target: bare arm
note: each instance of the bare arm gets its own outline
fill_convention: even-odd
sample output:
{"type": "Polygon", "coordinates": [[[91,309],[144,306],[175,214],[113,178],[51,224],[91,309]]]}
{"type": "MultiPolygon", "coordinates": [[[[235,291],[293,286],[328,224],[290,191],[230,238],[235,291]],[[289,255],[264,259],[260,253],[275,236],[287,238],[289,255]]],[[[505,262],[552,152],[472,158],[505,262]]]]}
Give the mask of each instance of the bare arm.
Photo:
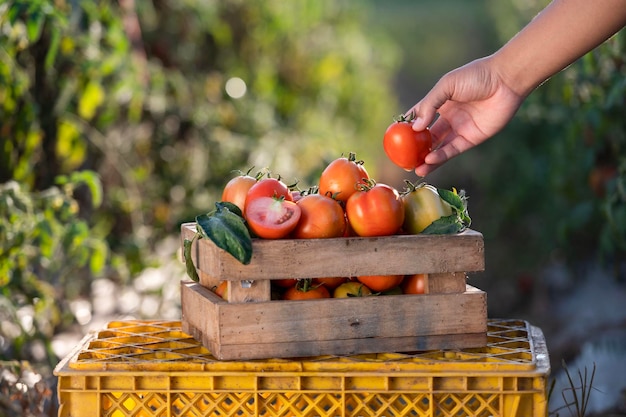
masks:
{"type": "Polygon", "coordinates": [[[497,52],[493,56],[493,64],[499,71],[505,83],[521,96],[526,96],[541,83],[608,39],[626,24],[626,0],[554,0],[521,31],[497,52]]]}
{"type": "Polygon", "coordinates": [[[609,38],[626,24],[626,0],[554,0],[523,29],[493,55],[474,61],[443,76],[428,94],[413,107],[417,115],[413,128],[421,131],[433,122],[436,112],[441,115],[431,127],[435,148],[427,157],[424,165],[416,168],[416,173],[423,177],[450,159],[490,138],[502,129],[514,115],[525,98],[540,84],[609,38]]]}

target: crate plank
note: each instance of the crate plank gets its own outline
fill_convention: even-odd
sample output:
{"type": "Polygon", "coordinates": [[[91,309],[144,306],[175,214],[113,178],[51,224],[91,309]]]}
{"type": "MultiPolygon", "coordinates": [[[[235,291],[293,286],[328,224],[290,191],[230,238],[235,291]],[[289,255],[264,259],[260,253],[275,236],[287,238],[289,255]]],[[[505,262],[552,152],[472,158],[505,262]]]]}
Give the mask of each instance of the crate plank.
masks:
{"type": "MultiPolygon", "coordinates": [[[[467,230],[461,233],[452,235],[398,235],[372,238],[354,237],[323,239],[253,239],[253,255],[250,264],[243,265],[226,252],[220,249],[207,239],[196,240],[192,248],[192,259],[197,269],[215,279],[242,280],[331,277],[336,276],[380,275],[426,273],[471,272],[484,270],[484,245],[482,233],[472,230],[467,230]]],[[[195,234],[195,223],[186,223],[181,226],[181,239],[192,239],[195,234]]]]}
{"type": "Polygon", "coordinates": [[[464,272],[453,272],[449,273],[435,273],[427,274],[425,278],[425,294],[460,293],[465,291],[467,277],[464,272]]]}
{"type": "Polygon", "coordinates": [[[184,330],[203,342],[219,359],[255,359],[273,357],[287,357],[326,354],[369,353],[389,351],[408,351],[424,349],[479,346],[484,344],[487,324],[486,303],[486,293],[468,285],[464,293],[416,295],[376,296],[353,299],[331,299],[296,301],[277,301],[231,304],[220,299],[201,285],[183,281],[181,285],[184,330]]]}

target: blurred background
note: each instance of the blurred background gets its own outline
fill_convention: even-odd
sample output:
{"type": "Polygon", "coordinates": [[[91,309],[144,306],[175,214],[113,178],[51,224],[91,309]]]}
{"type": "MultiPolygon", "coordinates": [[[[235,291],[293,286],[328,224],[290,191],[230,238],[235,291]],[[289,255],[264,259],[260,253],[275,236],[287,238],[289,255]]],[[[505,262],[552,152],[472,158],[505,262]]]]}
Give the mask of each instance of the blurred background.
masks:
{"type": "MultiPolygon", "coordinates": [[[[28,407],[50,409],[51,369],[91,330],[115,318],[180,318],[178,284],[184,273],[179,254],[179,226],[212,209],[227,181],[238,171],[269,169],[277,176],[311,186],[327,163],[341,155],[354,151],[375,180],[402,188],[404,179],[417,179],[389,163],[382,151],[382,135],[394,116],[413,106],[445,72],[496,50],[548,3],[544,0],[367,0],[317,0],[248,2],[239,0],[121,0],[117,2],[58,0],[5,0],[0,2],[0,347],[2,392],[29,398],[28,407]],[[16,388],[16,378],[21,378],[30,389],[16,388]]],[[[489,317],[526,319],[546,333],[556,385],[551,410],[567,416],[563,361],[572,372],[596,369],[587,415],[626,415],[626,77],[626,34],[624,30],[534,91],[510,125],[494,139],[448,163],[426,180],[439,187],[466,189],[473,228],[485,234],[486,271],[469,275],[469,283],[488,292],[489,317]]],[[[0,414],[17,412],[0,400],[0,414]]]]}

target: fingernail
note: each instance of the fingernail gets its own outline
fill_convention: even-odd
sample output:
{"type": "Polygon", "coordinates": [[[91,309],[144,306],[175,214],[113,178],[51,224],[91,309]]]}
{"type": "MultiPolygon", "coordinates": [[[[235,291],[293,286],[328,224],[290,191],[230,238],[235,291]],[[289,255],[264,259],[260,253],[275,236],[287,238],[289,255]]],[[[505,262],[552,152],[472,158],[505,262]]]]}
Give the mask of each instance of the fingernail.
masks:
{"type": "Polygon", "coordinates": [[[422,126],[423,120],[421,117],[416,117],[414,121],[413,126],[412,126],[414,130],[422,130],[422,126]]]}

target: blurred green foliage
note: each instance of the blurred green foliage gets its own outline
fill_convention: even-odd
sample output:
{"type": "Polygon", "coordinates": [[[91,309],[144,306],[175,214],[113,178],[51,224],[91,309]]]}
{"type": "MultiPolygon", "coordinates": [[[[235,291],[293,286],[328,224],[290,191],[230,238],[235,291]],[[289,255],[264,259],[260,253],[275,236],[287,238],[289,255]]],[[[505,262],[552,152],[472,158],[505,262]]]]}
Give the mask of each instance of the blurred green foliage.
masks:
{"type": "Polygon", "coordinates": [[[108,248],[103,236],[97,236],[87,222],[79,217],[79,204],[73,197],[76,188],[85,185],[90,189],[96,208],[100,201],[101,188],[99,180],[93,172],[73,172],[69,177],[58,176],[58,185],[39,192],[31,192],[15,180],[0,184],[0,358],[48,359],[54,366],[54,356],[51,351],[50,341],[58,326],[71,324],[70,303],[88,290],[89,282],[80,279],[79,270],[85,270],[96,276],[103,271],[108,253],[108,248]]]}
{"type": "MultiPolygon", "coordinates": [[[[326,164],[342,153],[356,151],[374,178],[378,177],[381,133],[404,104],[398,102],[403,96],[413,104],[438,76],[436,62],[451,68],[481,54],[486,44],[495,45],[495,32],[503,42],[531,18],[542,5],[538,1],[502,2],[425,2],[418,13],[380,3],[321,0],[244,2],[239,0],[130,0],[122,1],[7,0],[0,5],[0,181],[6,217],[2,219],[3,246],[0,263],[3,292],[2,322],[19,323],[9,335],[3,327],[3,355],[17,354],[19,346],[35,340],[47,341],[52,331],[74,319],[67,303],[78,296],[89,296],[90,282],[98,273],[124,284],[146,268],[155,245],[165,237],[176,236],[180,224],[211,208],[234,170],[270,168],[274,174],[310,186],[326,164]],[[396,42],[403,24],[414,31],[396,42]]],[[[622,260],[626,249],[625,144],[625,42],[623,32],[535,91],[499,140],[491,141],[446,167],[449,185],[468,189],[473,224],[486,235],[488,273],[496,277],[540,268],[556,251],[573,260],[593,257],[600,252],[607,260],[622,260]]]]}
{"type": "MultiPolygon", "coordinates": [[[[6,355],[20,355],[19,340],[38,337],[47,343],[52,332],[72,318],[67,303],[80,295],[88,299],[91,279],[101,273],[123,285],[146,268],[155,245],[164,238],[179,235],[179,224],[211,209],[234,170],[269,168],[273,174],[309,186],[330,159],[355,150],[361,159],[374,161],[379,152],[379,137],[398,106],[389,86],[397,61],[397,49],[383,36],[362,28],[363,6],[345,1],[324,0],[244,2],[238,0],[216,1],[142,0],[110,1],[8,0],[0,5],[0,182],[9,216],[1,226],[13,235],[1,255],[3,294],[8,304],[1,323],[13,322],[15,313],[28,308],[47,313],[47,326],[20,327],[2,335],[6,355]],[[229,81],[241,89],[232,93],[228,89],[229,81]]],[[[374,174],[376,165],[367,167],[374,174]]]]}
{"type": "MultiPolygon", "coordinates": [[[[605,43],[553,77],[531,94],[509,126],[494,140],[488,142],[469,158],[476,184],[480,187],[478,198],[472,200],[473,217],[487,238],[499,241],[488,264],[494,277],[539,273],[542,268],[556,260],[575,270],[584,262],[599,261],[614,269],[617,277],[625,278],[622,264],[626,259],[626,118],[626,31],[622,30],[605,43]]],[[[503,43],[533,17],[546,2],[531,1],[507,3],[494,1],[488,4],[503,43]]]]}

